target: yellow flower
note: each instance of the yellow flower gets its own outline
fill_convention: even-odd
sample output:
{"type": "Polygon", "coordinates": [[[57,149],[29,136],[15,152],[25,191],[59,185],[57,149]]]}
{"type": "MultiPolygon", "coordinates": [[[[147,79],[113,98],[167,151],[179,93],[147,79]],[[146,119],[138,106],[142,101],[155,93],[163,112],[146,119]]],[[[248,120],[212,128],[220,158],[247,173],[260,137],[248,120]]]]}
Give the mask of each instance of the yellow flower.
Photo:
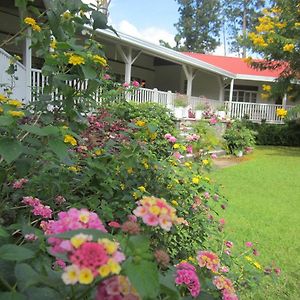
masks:
{"type": "Polygon", "coordinates": [[[146,192],[146,190],[144,186],[139,186],[138,188],[142,193],[146,192]]]}
{"type": "Polygon", "coordinates": [[[51,39],[53,40],[50,42],[50,48],[55,49],[57,48],[57,41],[55,39],[51,39]]]}
{"type": "Polygon", "coordinates": [[[261,93],[260,95],[263,101],[264,100],[268,100],[270,96],[269,94],[265,93],[261,93]]]}
{"type": "Polygon", "coordinates": [[[77,141],[76,140],[73,136],[69,135],[65,135],[64,137],[64,141],[65,143],[69,143],[73,146],[76,146],[77,145],[77,141]]]}
{"type": "Polygon", "coordinates": [[[210,182],[210,178],[208,177],[203,178],[208,182],[210,182]]]}
{"type": "Polygon", "coordinates": [[[0,108],[0,113],[4,112],[3,111],[3,108],[1,106],[0,108]]]}
{"type": "Polygon", "coordinates": [[[21,102],[17,100],[9,100],[7,103],[12,106],[19,107],[23,106],[22,105],[22,102],[21,102]]]}
{"type": "Polygon", "coordinates": [[[35,25],[36,25],[36,20],[30,17],[26,17],[24,20],[24,23],[32,26],[35,25]]]}
{"type": "Polygon", "coordinates": [[[158,215],[161,211],[161,210],[157,205],[153,205],[149,208],[149,212],[155,215],[158,215]]]}
{"type": "Polygon", "coordinates": [[[32,29],[35,31],[40,32],[41,31],[41,27],[39,25],[35,24],[36,25],[32,25],[32,29]]]}
{"type": "Polygon", "coordinates": [[[135,192],[133,192],[132,195],[135,200],[137,200],[139,197],[139,195],[135,192]]]}
{"type": "Polygon", "coordinates": [[[253,259],[249,256],[245,256],[245,259],[250,262],[253,262],[253,259]]]}
{"type": "Polygon", "coordinates": [[[98,55],[93,55],[92,59],[93,59],[94,62],[98,63],[104,67],[107,66],[107,60],[104,58],[98,55]]]}
{"type": "Polygon", "coordinates": [[[270,92],[272,88],[270,85],[264,85],[263,83],[262,88],[263,90],[267,92],[270,92]]]}
{"type": "Polygon", "coordinates": [[[106,265],[101,266],[98,270],[98,274],[99,273],[101,277],[105,277],[108,276],[111,271],[111,270],[110,266],[106,264],[106,265]]]}
{"type": "Polygon", "coordinates": [[[87,224],[89,221],[89,212],[87,211],[83,211],[85,212],[81,212],[79,216],[79,219],[82,223],[87,224]]]}
{"type": "Polygon", "coordinates": [[[180,148],[180,144],[176,143],[173,145],[174,150],[175,149],[179,149],[180,148]]]}
{"type": "Polygon", "coordinates": [[[151,133],[150,136],[151,139],[154,140],[156,139],[157,135],[156,131],[155,133],[151,133]]]}
{"type": "Polygon", "coordinates": [[[285,28],[287,25],[285,22],[283,23],[275,23],[275,26],[280,29],[285,28]]]}
{"type": "Polygon", "coordinates": [[[0,102],[7,102],[8,98],[4,95],[2,94],[0,94],[0,102]]]}
{"type": "Polygon", "coordinates": [[[199,184],[200,180],[200,178],[198,177],[194,177],[193,176],[192,181],[194,184],[199,184]]]}
{"type": "Polygon", "coordinates": [[[113,274],[119,274],[121,270],[121,268],[119,264],[120,263],[118,263],[113,259],[110,258],[108,261],[107,265],[110,267],[110,272],[113,274]]]}
{"type": "Polygon", "coordinates": [[[207,159],[205,159],[202,161],[204,165],[208,165],[209,164],[209,160],[207,159]]]}
{"type": "Polygon", "coordinates": [[[146,159],[145,158],[142,162],[143,164],[145,169],[149,169],[149,165],[146,159]]]}
{"type": "Polygon", "coordinates": [[[62,15],[63,18],[67,20],[71,18],[72,16],[70,12],[69,11],[65,11],[62,15]]]}
{"type": "Polygon", "coordinates": [[[71,56],[70,56],[68,61],[70,65],[71,64],[74,65],[78,65],[85,64],[85,62],[84,58],[80,56],[75,54],[71,54],[71,56]]]}
{"type": "Polygon", "coordinates": [[[87,268],[84,268],[80,270],[79,277],[79,283],[84,284],[88,284],[92,283],[92,282],[94,278],[93,274],[91,270],[87,268]]]}
{"type": "Polygon", "coordinates": [[[263,269],[261,265],[257,262],[254,262],[253,265],[258,269],[262,270],[263,269]]]}
{"type": "Polygon", "coordinates": [[[65,268],[65,272],[62,275],[62,279],[66,285],[71,284],[73,285],[77,283],[79,278],[79,273],[80,271],[78,267],[74,265],[71,265],[65,268]]]}
{"type": "Polygon", "coordinates": [[[296,22],[294,25],[296,26],[294,27],[300,27],[300,22],[296,22]]]}
{"type": "Polygon", "coordinates": [[[95,155],[100,156],[102,154],[103,154],[104,151],[100,149],[99,149],[95,151],[95,155]]]}
{"type": "Polygon", "coordinates": [[[121,190],[124,190],[125,188],[125,186],[122,182],[120,185],[121,190]]]}
{"type": "Polygon", "coordinates": [[[80,167],[76,166],[71,166],[67,168],[69,169],[68,170],[72,171],[73,172],[78,173],[80,171],[80,167]]]}
{"type": "Polygon", "coordinates": [[[138,126],[141,127],[145,126],[146,122],[144,121],[139,120],[134,123],[138,126]]]}
{"type": "Polygon", "coordinates": [[[21,111],[10,111],[12,110],[8,111],[8,114],[14,117],[24,117],[25,115],[25,113],[21,111]]]}
{"type": "Polygon", "coordinates": [[[133,169],[134,168],[128,168],[127,171],[128,174],[132,174],[134,172],[133,169]]]}
{"type": "Polygon", "coordinates": [[[283,108],[278,108],[276,111],[277,116],[281,118],[284,118],[287,114],[287,110],[286,110],[283,108]]]}
{"type": "Polygon", "coordinates": [[[172,200],[171,202],[174,206],[178,206],[178,202],[176,200],[172,200]]]}
{"type": "Polygon", "coordinates": [[[195,258],[191,257],[189,257],[188,260],[192,262],[196,262],[195,258]]]}
{"type": "Polygon", "coordinates": [[[287,44],[283,47],[283,51],[288,52],[293,52],[293,51],[295,47],[295,45],[290,43],[291,44],[287,44]]]}
{"type": "Polygon", "coordinates": [[[243,61],[248,64],[251,64],[253,60],[252,57],[246,57],[248,58],[243,58],[243,61]]]}
{"type": "Polygon", "coordinates": [[[90,236],[85,234],[79,233],[81,234],[78,234],[74,236],[70,239],[70,241],[73,246],[73,247],[78,248],[85,242],[89,240],[92,240],[92,236],[90,236]]]}
{"type": "Polygon", "coordinates": [[[118,248],[118,244],[114,242],[109,240],[110,239],[103,238],[105,239],[99,239],[98,242],[99,243],[104,245],[105,249],[107,252],[107,253],[111,255],[116,252],[118,248]]]}

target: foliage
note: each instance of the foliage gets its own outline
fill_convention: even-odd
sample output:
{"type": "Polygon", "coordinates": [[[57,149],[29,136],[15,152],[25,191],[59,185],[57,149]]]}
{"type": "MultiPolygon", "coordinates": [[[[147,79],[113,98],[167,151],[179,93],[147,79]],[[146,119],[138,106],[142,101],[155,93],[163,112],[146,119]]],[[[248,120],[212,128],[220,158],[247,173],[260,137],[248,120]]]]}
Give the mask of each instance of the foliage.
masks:
{"type": "Polygon", "coordinates": [[[177,96],[174,100],[174,106],[177,107],[187,107],[188,105],[188,100],[186,95],[177,94],[177,96]]]}
{"type": "Polygon", "coordinates": [[[264,61],[251,60],[249,57],[249,63],[254,67],[260,69],[281,69],[281,74],[272,92],[273,97],[282,97],[284,93],[288,93],[288,95],[291,100],[295,100],[299,95],[299,85],[293,84],[295,79],[298,79],[299,75],[299,37],[300,25],[299,2],[291,0],[285,1],[279,0],[274,2],[273,8],[263,10],[263,16],[259,20],[259,24],[249,35],[249,39],[251,43],[253,50],[263,55],[264,61]]]}
{"type": "Polygon", "coordinates": [[[219,0],[204,0],[198,1],[190,0],[188,1],[178,0],[180,17],[177,24],[175,25],[178,31],[175,40],[177,40],[177,48],[182,51],[197,52],[201,53],[210,52],[216,49],[219,44],[219,39],[218,39],[221,23],[219,18],[220,10],[220,4],[219,0]]]}
{"type": "Polygon", "coordinates": [[[202,281],[200,297],[217,299],[221,296],[236,299],[236,290],[241,286],[251,288],[253,278],[263,276],[263,271],[254,264],[244,267],[243,258],[250,250],[240,253],[234,258],[229,257],[231,245],[223,239],[224,223],[222,219],[218,220],[217,208],[225,209],[227,204],[217,185],[206,175],[211,161],[206,152],[199,153],[198,161],[184,161],[188,154],[192,154],[196,137],[192,136],[182,140],[172,136],[174,122],[166,110],[158,105],[147,104],[141,106],[125,103],[122,95],[127,86],[119,87],[108,79],[102,80],[106,67],[104,55],[98,56],[99,44],[89,37],[83,42],[77,38],[78,29],[87,23],[99,27],[104,19],[90,8],[79,1],[62,3],[58,1],[56,6],[49,6],[44,23],[26,16],[25,23],[33,29],[33,49],[45,59],[43,72],[49,79],[46,89],[34,106],[25,107],[18,100],[10,99],[8,95],[0,95],[0,255],[0,299],[102,299],[118,286],[119,297],[139,299],[182,299],[200,294],[198,280],[202,281]],[[101,103],[95,104],[92,96],[102,84],[108,95],[101,103]],[[70,79],[89,82],[82,92],[67,84],[70,79]],[[187,273],[195,289],[181,277],[187,273]],[[46,110],[46,103],[53,105],[53,110],[46,110]],[[72,53],[65,55],[65,50],[72,48],[72,53]],[[190,264],[182,264],[183,259],[189,259],[190,264]]]}
{"type": "Polygon", "coordinates": [[[231,154],[236,154],[240,151],[245,151],[245,148],[253,146],[255,142],[255,132],[247,128],[246,127],[242,122],[238,121],[234,121],[233,123],[229,123],[225,133],[223,136],[227,144],[228,149],[231,154]]]}
{"type": "Polygon", "coordinates": [[[290,146],[300,146],[300,126],[299,121],[295,120],[291,120],[286,122],[285,124],[269,124],[265,123],[259,124],[255,124],[251,122],[245,122],[246,126],[252,130],[256,130],[255,140],[257,145],[267,145],[290,146]]]}
{"type": "Polygon", "coordinates": [[[242,56],[246,58],[246,52],[249,47],[246,41],[247,37],[247,33],[253,30],[257,24],[257,20],[260,15],[261,17],[261,9],[265,7],[266,1],[264,0],[227,0],[222,3],[226,29],[228,33],[229,37],[229,44],[232,52],[240,53],[242,47],[242,56]]]}

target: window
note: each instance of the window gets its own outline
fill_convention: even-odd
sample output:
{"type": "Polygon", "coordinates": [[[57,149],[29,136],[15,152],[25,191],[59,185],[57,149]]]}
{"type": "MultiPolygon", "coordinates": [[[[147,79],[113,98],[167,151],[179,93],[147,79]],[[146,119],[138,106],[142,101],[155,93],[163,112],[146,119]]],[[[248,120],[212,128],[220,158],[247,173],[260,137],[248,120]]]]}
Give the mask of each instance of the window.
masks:
{"type": "MultiPolygon", "coordinates": [[[[235,85],[233,90],[233,94],[232,101],[237,102],[247,102],[256,103],[257,101],[257,97],[258,87],[253,86],[249,86],[235,85]]],[[[230,86],[229,85],[225,87],[225,101],[229,101],[230,90],[230,86]]]]}

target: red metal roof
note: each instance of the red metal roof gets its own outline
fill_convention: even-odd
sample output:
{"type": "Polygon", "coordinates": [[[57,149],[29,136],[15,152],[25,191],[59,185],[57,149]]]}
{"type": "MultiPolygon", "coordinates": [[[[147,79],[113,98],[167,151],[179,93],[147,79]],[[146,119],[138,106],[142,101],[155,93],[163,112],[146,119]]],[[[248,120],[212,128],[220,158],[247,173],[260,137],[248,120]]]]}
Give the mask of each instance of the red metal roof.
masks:
{"type": "Polygon", "coordinates": [[[251,68],[246,62],[244,62],[242,58],[235,57],[221,56],[216,55],[204,54],[189,52],[183,52],[184,54],[208,63],[225,70],[231,72],[235,74],[258,76],[273,77],[277,78],[283,70],[281,67],[275,70],[259,70],[251,68]]]}

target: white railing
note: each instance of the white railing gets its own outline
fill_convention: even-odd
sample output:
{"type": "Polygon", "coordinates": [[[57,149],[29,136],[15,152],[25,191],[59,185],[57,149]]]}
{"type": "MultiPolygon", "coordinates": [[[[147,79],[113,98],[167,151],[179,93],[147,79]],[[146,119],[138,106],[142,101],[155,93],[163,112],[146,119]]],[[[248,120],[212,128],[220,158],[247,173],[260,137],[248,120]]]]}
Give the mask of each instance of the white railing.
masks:
{"type": "MultiPolygon", "coordinates": [[[[256,103],[236,102],[232,102],[231,107],[231,118],[241,119],[245,117],[252,121],[260,122],[261,120],[265,120],[266,122],[273,123],[282,123],[282,119],[277,116],[276,112],[278,108],[283,108],[283,105],[269,104],[256,103]]],[[[294,106],[285,106],[284,108],[287,110],[291,109],[294,106]]],[[[228,110],[229,107],[229,102],[225,102],[228,110]]]]}
{"type": "MultiPolygon", "coordinates": [[[[192,96],[189,101],[189,105],[193,110],[197,110],[197,106],[201,105],[204,106],[208,106],[212,108],[213,110],[217,110],[220,106],[224,105],[224,102],[223,102],[219,100],[209,99],[205,97],[196,97],[192,96]]],[[[202,110],[204,109],[199,109],[202,110]]]]}
{"type": "Polygon", "coordinates": [[[25,101],[26,95],[26,70],[24,65],[19,62],[15,62],[16,70],[14,74],[17,79],[13,80],[13,83],[11,77],[11,76],[6,73],[6,71],[9,67],[12,56],[4,50],[5,49],[0,48],[0,86],[0,93],[4,93],[4,91],[8,86],[12,86],[13,84],[13,88],[11,97],[21,100],[25,101]]]}

